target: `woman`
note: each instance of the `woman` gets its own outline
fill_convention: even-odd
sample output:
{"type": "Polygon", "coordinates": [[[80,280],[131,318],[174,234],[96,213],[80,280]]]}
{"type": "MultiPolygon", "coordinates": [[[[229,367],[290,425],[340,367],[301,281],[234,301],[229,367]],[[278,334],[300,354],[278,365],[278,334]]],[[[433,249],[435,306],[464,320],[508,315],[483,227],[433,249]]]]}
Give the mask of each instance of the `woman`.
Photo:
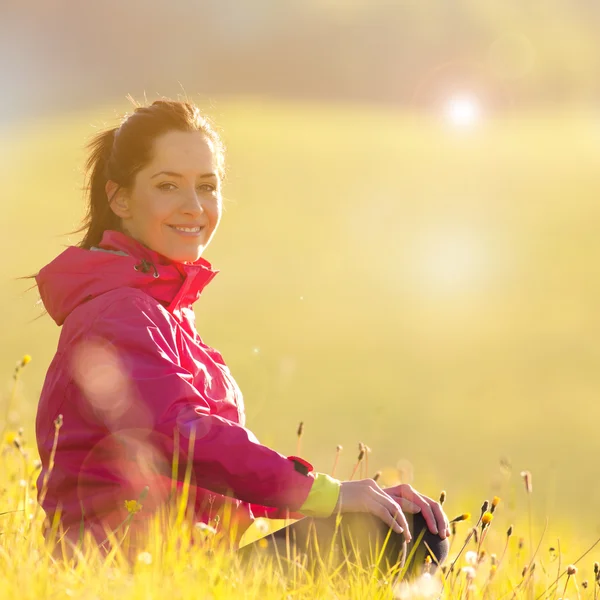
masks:
{"type": "Polygon", "coordinates": [[[219,226],[222,212],[221,186],[224,173],[224,149],[217,134],[194,104],[163,100],[139,107],[116,128],[106,130],[92,139],[87,165],[89,197],[81,244],[69,247],[35,276],[46,311],[62,329],[57,351],[47,373],[37,414],[36,433],[43,468],[38,480],[39,499],[47,515],[46,537],[61,531],[73,544],[88,530],[101,545],[125,524],[132,540],[149,517],[182,490],[182,482],[188,475],[190,518],[230,533],[234,548],[254,518],[311,517],[295,525],[294,536],[300,536],[309,521],[327,535],[334,514],[364,513],[374,519],[368,530],[392,531],[395,540],[410,542],[412,534],[405,514],[420,513],[420,525],[438,561],[447,553],[448,521],[439,504],[404,485],[382,491],[373,480],[341,481],[317,472],[302,459],[284,456],[260,443],[245,425],[243,397],[221,355],[202,341],[195,328],[192,305],[217,272],[202,255],[219,226]]]}

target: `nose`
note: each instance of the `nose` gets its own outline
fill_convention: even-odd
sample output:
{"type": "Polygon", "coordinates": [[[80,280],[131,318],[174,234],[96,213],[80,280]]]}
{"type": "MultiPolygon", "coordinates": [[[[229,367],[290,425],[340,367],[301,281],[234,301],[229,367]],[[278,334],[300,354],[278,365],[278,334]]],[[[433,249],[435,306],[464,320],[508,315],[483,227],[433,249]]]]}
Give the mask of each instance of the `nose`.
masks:
{"type": "Polygon", "coordinates": [[[185,201],[182,207],[182,213],[189,214],[194,216],[202,214],[205,210],[202,197],[193,190],[185,195],[185,201]]]}

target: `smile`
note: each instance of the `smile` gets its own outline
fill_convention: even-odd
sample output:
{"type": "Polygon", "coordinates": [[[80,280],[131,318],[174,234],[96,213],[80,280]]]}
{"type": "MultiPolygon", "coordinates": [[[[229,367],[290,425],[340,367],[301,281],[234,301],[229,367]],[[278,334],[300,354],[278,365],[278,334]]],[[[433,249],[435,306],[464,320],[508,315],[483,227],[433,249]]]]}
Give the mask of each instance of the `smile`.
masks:
{"type": "Polygon", "coordinates": [[[172,225],[167,225],[172,229],[178,233],[182,235],[189,236],[197,236],[203,231],[204,227],[197,226],[193,227],[178,226],[172,225]]]}

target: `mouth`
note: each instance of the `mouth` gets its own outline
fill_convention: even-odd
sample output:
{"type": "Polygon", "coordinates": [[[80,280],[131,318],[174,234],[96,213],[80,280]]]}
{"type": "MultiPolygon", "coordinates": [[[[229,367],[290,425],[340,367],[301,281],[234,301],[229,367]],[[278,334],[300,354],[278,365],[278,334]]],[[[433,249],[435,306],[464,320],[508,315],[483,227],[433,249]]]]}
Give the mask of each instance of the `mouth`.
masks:
{"type": "Polygon", "coordinates": [[[168,227],[178,234],[185,237],[196,237],[200,236],[203,232],[206,226],[186,226],[168,225],[168,227]]]}

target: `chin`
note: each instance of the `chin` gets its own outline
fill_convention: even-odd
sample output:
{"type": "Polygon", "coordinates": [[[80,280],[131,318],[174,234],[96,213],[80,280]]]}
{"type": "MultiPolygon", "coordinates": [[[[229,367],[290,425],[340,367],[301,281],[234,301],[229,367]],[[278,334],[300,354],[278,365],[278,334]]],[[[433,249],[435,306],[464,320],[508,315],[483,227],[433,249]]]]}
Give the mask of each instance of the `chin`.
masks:
{"type": "Polygon", "coordinates": [[[168,258],[176,262],[186,263],[195,262],[201,257],[204,247],[200,247],[197,251],[177,252],[168,253],[167,258],[168,258]]]}

